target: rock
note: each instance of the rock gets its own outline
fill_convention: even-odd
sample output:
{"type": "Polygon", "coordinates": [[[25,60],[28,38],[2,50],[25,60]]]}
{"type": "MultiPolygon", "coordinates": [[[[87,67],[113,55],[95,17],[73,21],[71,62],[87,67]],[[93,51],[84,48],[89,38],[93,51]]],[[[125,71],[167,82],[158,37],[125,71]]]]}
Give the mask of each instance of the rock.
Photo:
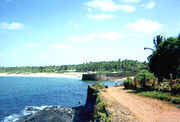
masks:
{"type": "MultiPolygon", "coordinates": [[[[48,107],[34,114],[30,115],[20,118],[17,122],[73,122],[75,111],[75,109],[68,107],[48,107]]],[[[28,108],[28,110],[33,110],[32,108],[28,108]]]]}

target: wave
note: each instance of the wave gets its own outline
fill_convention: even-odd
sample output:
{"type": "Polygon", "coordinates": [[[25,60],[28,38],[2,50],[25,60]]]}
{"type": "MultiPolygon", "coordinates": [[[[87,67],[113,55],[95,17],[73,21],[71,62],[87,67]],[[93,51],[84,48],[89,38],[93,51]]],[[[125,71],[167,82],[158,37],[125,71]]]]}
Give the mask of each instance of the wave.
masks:
{"type": "Polygon", "coordinates": [[[45,109],[46,109],[54,107],[62,107],[60,106],[26,106],[25,109],[24,109],[18,114],[13,114],[8,116],[4,118],[5,119],[0,122],[17,122],[15,121],[19,120],[19,118],[26,116],[35,114],[36,113],[45,109]]]}

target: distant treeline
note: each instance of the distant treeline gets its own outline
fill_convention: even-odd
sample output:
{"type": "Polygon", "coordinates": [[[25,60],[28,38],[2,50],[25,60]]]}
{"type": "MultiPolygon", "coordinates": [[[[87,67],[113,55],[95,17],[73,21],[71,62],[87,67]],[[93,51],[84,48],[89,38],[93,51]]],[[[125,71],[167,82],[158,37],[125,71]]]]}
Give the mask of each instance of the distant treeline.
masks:
{"type": "Polygon", "coordinates": [[[110,61],[92,62],[75,65],[71,65],[53,66],[37,66],[15,67],[0,67],[0,73],[33,73],[50,72],[55,72],[60,73],[70,71],[82,72],[86,72],[90,71],[103,73],[110,72],[121,72],[123,71],[136,72],[140,71],[142,69],[147,68],[147,63],[145,62],[142,63],[142,62],[131,60],[120,60],[116,61],[110,61]]]}

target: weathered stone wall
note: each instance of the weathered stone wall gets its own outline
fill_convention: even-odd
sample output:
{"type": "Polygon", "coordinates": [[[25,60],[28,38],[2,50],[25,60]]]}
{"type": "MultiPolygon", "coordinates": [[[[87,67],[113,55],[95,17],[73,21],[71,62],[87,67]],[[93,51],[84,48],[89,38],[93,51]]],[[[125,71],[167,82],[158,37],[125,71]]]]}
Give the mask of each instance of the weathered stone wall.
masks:
{"type": "Polygon", "coordinates": [[[86,81],[84,80],[96,81],[100,81],[100,80],[104,81],[108,80],[106,79],[106,75],[104,74],[83,74],[82,79],[82,80],[86,81]]]}
{"type": "Polygon", "coordinates": [[[133,74],[122,72],[124,73],[114,73],[100,74],[97,73],[96,75],[96,73],[92,74],[83,74],[82,76],[82,80],[85,81],[87,80],[92,81],[101,81],[114,80],[119,79],[124,77],[133,76],[133,74]]]}

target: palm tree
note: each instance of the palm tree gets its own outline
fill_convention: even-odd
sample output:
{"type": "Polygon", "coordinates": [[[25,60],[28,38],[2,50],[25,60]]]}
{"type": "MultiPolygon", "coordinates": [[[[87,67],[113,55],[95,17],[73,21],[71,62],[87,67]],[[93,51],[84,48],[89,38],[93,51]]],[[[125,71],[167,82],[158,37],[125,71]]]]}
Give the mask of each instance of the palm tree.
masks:
{"type": "Polygon", "coordinates": [[[144,50],[151,50],[152,52],[152,54],[148,56],[147,60],[150,61],[151,57],[153,56],[153,52],[157,50],[160,43],[162,43],[165,39],[163,36],[159,35],[156,36],[156,38],[155,36],[153,40],[154,46],[155,49],[147,47],[144,48],[144,50]]]}

